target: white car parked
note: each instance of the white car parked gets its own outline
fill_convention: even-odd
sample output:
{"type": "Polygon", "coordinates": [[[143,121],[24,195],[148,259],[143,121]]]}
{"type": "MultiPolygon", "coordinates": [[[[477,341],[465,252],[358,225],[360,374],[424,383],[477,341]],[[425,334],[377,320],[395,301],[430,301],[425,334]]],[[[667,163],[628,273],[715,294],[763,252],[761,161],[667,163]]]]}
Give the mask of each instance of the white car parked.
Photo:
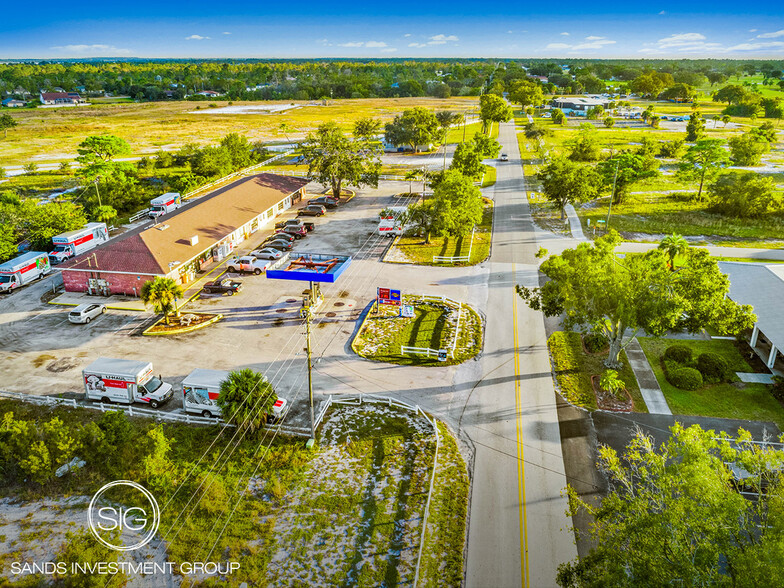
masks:
{"type": "Polygon", "coordinates": [[[283,253],[276,249],[269,247],[264,248],[251,251],[250,255],[258,259],[269,260],[276,260],[282,257],[283,253]]]}
{"type": "Polygon", "coordinates": [[[232,258],[227,264],[227,271],[241,273],[253,273],[258,275],[264,272],[269,267],[270,262],[257,259],[256,257],[250,255],[248,256],[232,258]]]}
{"type": "Polygon", "coordinates": [[[80,324],[89,323],[94,318],[106,312],[106,306],[102,304],[89,303],[91,304],[82,304],[77,306],[68,313],[68,318],[71,323],[80,324]]]}

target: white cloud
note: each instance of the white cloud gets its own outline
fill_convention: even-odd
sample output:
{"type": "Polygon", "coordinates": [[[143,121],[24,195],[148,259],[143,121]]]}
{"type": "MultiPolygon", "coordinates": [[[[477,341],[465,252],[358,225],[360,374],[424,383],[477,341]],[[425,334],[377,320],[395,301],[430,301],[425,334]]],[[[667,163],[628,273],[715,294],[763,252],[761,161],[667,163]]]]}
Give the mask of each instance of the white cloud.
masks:
{"type": "Polygon", "coordinates": [[[757,35],[757,38],[776,38],[784,36],[784,29],[773,32],[760,34],[761,35],[757,35]]]}
{"type": "Polygon", "coordinates": [[[428,45],[436,45],[445,44],[448,42],[455,42],[460,41],[458,37],[454,35],[448,35],[438,34],[429,38],[428,45]]]}
{"type": "Polygon", "coordinates": [[[508,30],[507,33],[508,34],[513,34],[513,31],[512,30],[508,30]]]}
{"type": "Polygon", "coordinates": [[[383,48],[388,46],[385,42],[377,41],[369,41],[365,42],[352,42],[340,43],[336,45],[342,47],[355,48],[361,47],[372,48],[383,48]]]}
{"type": "Polygon", "coordinates": [[[362,42],[347,42],[345,43],[339,43],[338,46],[343,47],[348,47],[352,48],[361,47],[365,44],[362,42]]]}
{"type": "Polygon", "coordinates": [[[221,34],[226,35],[230,35],[233,33],[229,32],[224,32],[221,34]]]}
{"type": "Polygon", "coordinates": [[[662,10],[657,14],[660,15],[665,15],[668,13],[664,10],[662,10]]]}
{"type": "Polygon", "coordinates": [[[659,40],[658,43],[659,47],[664,48],[669,48],[687,45],[692,45],[698,42],[704,41],[707,38],[703,35],[698,33],[683,33],[681,34],[674,34],[670,36],[659,40]]]}
{"type": "Polygon", "coordinates": [[[556,49],[554,50],[563,49],[567,49],[571,48],[571,45],[563,43],[551,43],[547,45],[546,44],[545,49],[556,49]]]}
{"type": "Polygon", "coordinates": [[[187,40],[206,40],[211,38],[208,36],[202,36],[197,34],[193,34],[185,38],[187,40]]]}
{"type": "Polygon", "coordinates": [[[413,42],[408,44],[408,47],[414,47],[418,48],[425,47],[428,45],[424,43],[419,43],[413,42]]]}
{"type": "Polygon", "coordinates": [[[397,48],[392,47],[382,48],[381,51],[383,53],[390,53],[397,52],[397,48]]]}
{"type": "Polygon", "coordinates": [[[118,48],[114,46],[103,44],[70,44],[72,45],[58,46],[51,47],[51,49],[67,53],[84,55],[85,54],[90,54],[102,56],[114,56],[131,55],[130,49],[122,48],[118,48]]]}
{"type": "Polygon", "coordinates": [[[781,48],[784,47],[784,41],[774,41],[772,42],[744,43],[726,48],[726,51],[753,51],[763,49],[781,48]]]}
{"type": "Polygon", "coordinates": [[[606,37],[593,36],[589,36],[584,39],[587,41],[598,41],[606,39],[604,38],[606,37]]]}
{"type": "Polygon", "coordinates": [[[749,29],[749,31],[747,32],[753,33],[758,31],[758,29],[754,28],[753,29],[749,29]]]}
{"type": "Polygon", "coordinates": [[[563,36],[570,36],[570,33],[568,32],[561,32],[560,35],[563,36]]]}
{"type": "Polygon", "coordinates": [[[370,48],[383,48],[388,46],[385,42],[375,41],[369,41],[365,43],[365,47],[370,48]]]}
{"type": "Polygon", "coordinates": [[[608,45],[615,44],[616,41],[605,38],[607,37],[593,36],[586,36],[583,42],[579,42],[575,44],[571,44],[559,42],[546,45],[544,49],[557,50],[569,49],[573,52],[575,51],[591,49],[600,49],[608,45]]]}
{"type": "Polygon", "coordinates": [[[411,36],[411,33],[407,33],[403,35],[405,38],[406,36],[406,38],[411,36]]]}

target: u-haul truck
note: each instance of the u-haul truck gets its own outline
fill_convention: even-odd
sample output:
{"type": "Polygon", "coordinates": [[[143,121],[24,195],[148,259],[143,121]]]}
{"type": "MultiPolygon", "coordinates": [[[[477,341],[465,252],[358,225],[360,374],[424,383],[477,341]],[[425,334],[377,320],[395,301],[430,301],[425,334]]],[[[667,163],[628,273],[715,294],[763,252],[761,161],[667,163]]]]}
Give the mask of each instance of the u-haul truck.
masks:
{"type": "Polygon", "coordinates": [[[162,381],[153,375],[153,366],[151,362],[123,359],[99,358],[83,370],[83,379],[87,399],[106,403],[113,402],[124,404],[141,403],[156,408],[170,399],[174,393],[171,385],[162,381]]]}
{"type": "Polygon", "coordinates": [[[163,215],[180,207],[181,205],[181,194],[174,192],[170,192],[154,198],[150,202],[151,206],[148,215],[151,219],[163,215]]]}
{"type": "Polygon", "coordinates": [[[67,232],[56,236],[52,238],[54,249],[49,255],[50,263],[56,264],[70,258],[88,251],[94,248],[98,245],[108,241],[108,230],[106,224],[101,222],[88,223],[83,229],[67,232]]]}
{"type": "Polygon", "coordinates": [[[0,265],[0,292],[8,292],[29,283],[38,278],[46,275],[51,271],[51,267],[48,255],[44,252],[28,252],[19,256],[0,265]]]}
{"type": "MultiPolygon", "coordinates": [[[[217,403],[220,392],[221,383],[229,378],[229,371],[196,368],[182,381],[183,409],[188,413],[200,414],[205,417],[221,417],[221,410],[217,403]]],[[[277,398],[272,411],[272,418],[277,419],[283,416],[287,407],[287,400],[283,398],[277,398]]]]}
{"type": "Polygon", "coordinates": [[[403,217],[408,209],[407,205],[406,207],[390,207],[383,210],[380,216],[380,220],[378,228],[378,234],[391,237],[395,236],[402,235],[404,231],[403,217]]]}

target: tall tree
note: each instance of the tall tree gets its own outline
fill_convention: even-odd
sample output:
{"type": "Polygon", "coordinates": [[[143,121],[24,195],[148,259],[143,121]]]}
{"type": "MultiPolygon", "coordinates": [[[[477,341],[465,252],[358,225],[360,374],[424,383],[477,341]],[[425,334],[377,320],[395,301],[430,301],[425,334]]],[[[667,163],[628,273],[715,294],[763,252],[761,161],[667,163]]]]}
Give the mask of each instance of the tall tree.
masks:
{"type": "Polygon", "coordinates": [[[180,285],[175,282],[172,278],[157,276],[157,277],[144,283],[141,290],[140,296],[143,302],[151,305],[156,313],[163,314],[166,324],[169,324],[169,316],[172,312],[176,312],[176,299],[182,297],[183,291],[180,285]]]}
{"type": "Polygon", "coordinates": [[[713,210],[732,217],[753,218],[762,217],[771,213],[778,213],[783,209],[781,193],[775,193],[775,183],[772,179],[750,171],[732,171],[721,174],[708,188],[709,197],[713,210]]]}
{"type": "Polygon", "coordinates": [[[7,138],[7,134],[8,130],[17,126],[18,124],[15,119],[5,112],[4,114],[0,114],[0,128],[4,133],[4,138],[7,138]]]}
{"type": "Polygon", "coordinates": [[[485,166],[482,163],[483,157],[481,153],[477,152],[472,143],[459,143],[456,148],[449,169],[458,171],[467,177],[473,179],[477,179],[482,175],[485,166]]]}
{"type": "Polygon", "coordinates": [[[675,263],[677,256],[685,254],[689,247],[689,242],[682,236],[674,233],[663,238],[658,247],[658,249],[664,251],[667,255],[669,259],[669,267],[671,271],[675,271],[676,267],[675,263]]]}
{"type": "Polygon", "coordinates": [[[658,447],[654,439],[638,430],[622,454],[605,445],[599,447],[598,467],[609,479],[609,492],[598,507],[590,506],[569,487],[570,515],[585,511],[594,519],[589,532],[592,546],[588,556],[559,566],[557,581],[562,588],[685,586],[784,586],[784,573],[780,564],[784,557],[784,503],[781,483],[782,453],[772,446],[762,447],[753,443],[748,432],[741,429],[736,437],[719,436],[696,425],[686,428],[676,422],[668,439],[658,447]],[[750,475],[743,483],[747,491],[756,495],[751,501],[736,490],[735,467],[744,469],[750,475]]]}
{"type": "Polygon", "coordinates": [[[438,120],[433,112],[423,107],[416,107],[404,110],[402,114],[395,117],[391,123],[385,125],[385,137],[388,142],[394,145],[409,145],[414,152],[418,152],[420,145],[428,145],[438,139],[440,129],[438,120]]]}
{"type": "Polygon", "coordinates": [[[368,186],[377,187],[381,165],[378,146],[370,141],[349,140],[335,122],[321,124],[315,133],[310,133],[305,142],[300,147],[304,160],[308,163],[309,178],[331,188],[333,195],[339,198],[344,184],[357,187],[368,186]]]}
{"type": "Polygon", "coordinates": [[[735,165],[744,166],[753,166],[760,165],[762,161],[762,156],[770,151],[770,144],[766,138],[760,134],[752,131],[733,137],[728,140],[732,160],[735,165]]]}
{"type": "Polygon", "coordinates": [[[570,148],[569,158],[573,161],[584,162],[597,161],[601,156],[601,146],[596,128],[591,123],[582,123],[576,137],[566,141],[566,145],[570,148]]]}
{"type": "Polygon", "coordinates": [[[569,204],[587,201],[597,197],[601,186],[601,178],[597,172],[588,166],[574,162],[562,156],[553,159],[539,169],[537,177],[542,186],[543,193],[548,200],[552,202],[559,208],[562,221],[565,217],[565,207],[569,204]]]}
{"type": "Polygon", "coordinates": [[[698,200],[702,200],[703,187],[706,179],[710,181],[717,175],[722,168],[729,164],[729,157],[724,146],[724,141],[720,139],[701,139],[688,148],[681,161],[677,172],[680,177],[687,180],[699,179],[698,200]]]}
{"type": "Polygon", "coordinates": [[[686,126],[686,141],[690,142],[694,142],[702,138],[705,132],[705,122],[700,112],[697,110],[690,115],[689,120],[686,126]]]}
{"type": "Polygon", "coordinates": [[[356,139],[365,140],[374,140],[379,133],[381,128],[381,121],[367,117],[365,118],[361,118],[356,120],[353,127],[353,135],[356,139]]]}
{"type": "Polygon", "coordinates": [[[605,187],[612,188],[614,186],[615,190],[612,196],[614,204],[621,203],[628,194],[633,184],[643,179],[656,176],[658,172],[651,168],[651,160],[655,163],[655,159],[624,151],[608,159],[598,163],[597,170],[602,176],[605,187]]]}
{"type": "Polygon", "coordinates": [[[520,104],[522,109],[529,105],[537,106],[543,103],[543,94],[541,86],[537,83],[525,80],[515,80],[510,84],[509,91],[509,98],[513,103],[520,104]]]}
{"type": "Polygon", "coordinates": [[[477,132],[472,139],[472,143],[475,150],[484,158],[496,158],[500,152],[501,148],[500,142],[488,135],[477,132]]]}
{"type": "Polygon", "coordinates": [[[592,329],[606,336],[610,344],[605,366],[617,370],[621,365],[619,354],[640,329],[653,336],[660,336],[670,331],[696,332],[709,325],[724,333],[737,334],[752,326],[756,320],[751,307],[738,305],[726,296],[729,289],[729,281],[706,250],[688,249],[685,266],[678,272],[669,272],[663,251],[653,250],[643,254],[627,254],[622,260],[614,251],[620,241],[619,233],[611,231],[591,244],[583,243],[556,256],[550,256],[539,268],[549,279],[542,287],[531,289],[517,285],[517,292],[533,310],[540,310],[548,317],[562,316],[565,329],[592,329]],[[631,337],[626,335],[627,329],[632,331],[631,337]]]}
{"type": "Polygon", "coordinates": [[[483,132],[487,132],[488,128],[491,123],[497,123],[509,121],[513,116],[512,109],[502,97],[494,94],[485,94],[480,97],[480,118],[483,124],[483,132]]]}
{"type": "Polygon", "coordinates": [[[108,170],[116,157],[131,154],[131,149],[127,142],[122,138],[112,135],[107,134],[105,135],[89,136],[79,144],[77,151],[79,155],[75,160],[83,165],[82,175],[92,178],[108,170]]]}
{"type": "Polygon", "coordinates": [[[263,427],[272,411],[274,404],[277,400],[277,396],[270,382],[260,373],[247,368],[230,372],[228,378],[221,383],[217,403],[225,420],[230,423],[236,425],[239,431],[253,433],[263,427]]]}

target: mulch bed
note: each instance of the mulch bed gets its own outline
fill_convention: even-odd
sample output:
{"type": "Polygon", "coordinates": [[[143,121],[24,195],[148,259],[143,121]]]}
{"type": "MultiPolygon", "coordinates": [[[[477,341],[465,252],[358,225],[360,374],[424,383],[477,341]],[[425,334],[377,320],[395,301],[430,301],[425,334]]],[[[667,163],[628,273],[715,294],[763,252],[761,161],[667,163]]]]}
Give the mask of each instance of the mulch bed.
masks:
{"type": "Polygon", "coordinates": [[[176,332],[188,327],[195,327],[211,320],[218,316],[217,314],[197,313],[181,313],[196,316],[189,325],[181,324],[179,319],[171,315],[169,320],[170,324],[168,325],[162,320],[157,324],[150,328],[148,332],[158,333],[167,332],[176,332]]]}
{"type": "Polygon", "coordinates": [[[596,375],[591,377],[594,392],[597,400],[597,404],[599,409],[617,412],[631,412],[633,407],[633,402],[631,397],[626,389],[622,390],[627,400],[622,400],[610,392],[602,390],[599,384],[600,376],[596,375]]]}

